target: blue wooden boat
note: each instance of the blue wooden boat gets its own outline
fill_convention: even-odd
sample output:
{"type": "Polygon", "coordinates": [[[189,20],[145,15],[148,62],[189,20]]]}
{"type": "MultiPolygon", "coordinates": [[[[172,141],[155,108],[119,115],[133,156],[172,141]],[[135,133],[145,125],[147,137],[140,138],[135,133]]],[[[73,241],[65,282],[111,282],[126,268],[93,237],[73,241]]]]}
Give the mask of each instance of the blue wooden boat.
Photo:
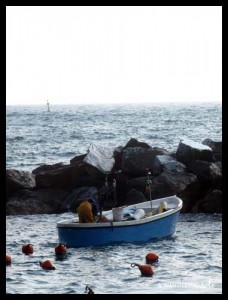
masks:
{"type": "Polygon", "coordinates": [[[94,246],[101,246],[119,243],[138,243],[153,242],[163,238],[172,237],[175,233],[179,215],[183,203],[181,199],[174,195],[172,196],[144,202],[119,208],[118,217],[115,210],[104,211],[102,214],[108,219],[108,222],[83,223],[79,223],[78,215],[72,219],[64,220],[57,222],[57,226],[59,242],[65,244],[68,248],[72,248],[94,246]],[[158,208],[161,203],[165,201],[167,205],[167,210],[158,214],[158,208]]]}

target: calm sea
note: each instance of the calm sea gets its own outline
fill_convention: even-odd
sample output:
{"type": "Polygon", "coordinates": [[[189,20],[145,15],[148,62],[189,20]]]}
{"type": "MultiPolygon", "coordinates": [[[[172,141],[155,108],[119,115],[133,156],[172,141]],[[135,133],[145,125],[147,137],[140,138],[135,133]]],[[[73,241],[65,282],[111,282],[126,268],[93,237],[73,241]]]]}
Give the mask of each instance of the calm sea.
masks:
{"type": "MultiPolygon", "coordinates": [[[[56,222],[74,215],[70,213],[54,215],[6,216],[6,252],[12,256],[12,265],[6,267],[6,293],[14,294],[84,294],[86,285],[90,286],[96,294],[206,294],[222,294],[222,216],[205,214],[181,214],[177,228],[176,234],[173,238],[151,243],[140,245],[129,244],[95,248],[88,248],[68,249],[66,256],[60,259],[55,256],[54,249],[58,242],[56,222]],[[145,255],[150,252],[156,252],[159,256],[159,262],[154,268],[154,277],[143,277],[137,268],[131,268],[131,263],[145,264],[145,255]],[[40,268],[39,261],[45,259],[51,259],[57,270],[45,271],[40,268]],[[26,243],[32,243],[34,247],[34,253],[28,256],[21,253],[21,246],[26,243]]],[[[112,146],[124,146],[132,137],[147,143],[153,147],[162,147],[170,151],[176,151],[181,137],[186,137],[200,143],[206,138],[218,141],[222,141],[222,107],[220,103],[186,104],[122,105],[51,106],[51,113],[47,112],[47,106],[7,106],[6,115],[6,168],[31,171],[42,163],[53,164],[59,162],[67,163],[76,155],[86,153],[90,143],[112,146]]]]}

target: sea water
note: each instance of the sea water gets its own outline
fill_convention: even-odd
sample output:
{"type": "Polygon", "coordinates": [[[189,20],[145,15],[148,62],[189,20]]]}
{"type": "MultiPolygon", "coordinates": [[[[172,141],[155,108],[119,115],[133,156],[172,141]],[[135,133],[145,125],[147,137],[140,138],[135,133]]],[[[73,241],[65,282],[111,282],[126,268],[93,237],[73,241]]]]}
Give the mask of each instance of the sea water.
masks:
{"type": "Polygon", "coordinates": [[[169,151],[176,151],[181,138],[184,137],[200,143],[207,138],[217,141],[222,141],[222,107],[220,103],[207,103],[197,104],[174,103],[170,104],[110,105],[86,105],[64,106],[51,106],[51,111],[48,112],[46,106],[6,106],[6,167],[21,170],[31,171],[43,163],[52,164],[62,162],[67,164],[74,156],[86,153],[91,143],[113,147],[124,146],[131,138],[135,138],[140,141],[148,143],[151,147],[162,147],[169,151]]]}
{"type": "Polygon", "coordinates": [[[87,284],[96,294],[222,294],[222,222],[221,215],[213,214],[181,214],[174,237],[152,243],[136,244],[126,244],[98,247],[69,248],[63,257],[55,256],[55,248],[59,243],[56,225],[57,221],[73,217],[74,213],[66,213],[58,215],[7,216],[6,225],[6,252],[12,256],[11,266],[6,266],[6,293],[16,294],[84,294],[87,284]],[[130,263],[145,264],[145,255],[151,252],[157,253],[159,260],[153,267],[154,273],[153,277],[143,277],[137,267],[132,268],[130,263]],[[47,259],[52,261],[56,269],[47,271],[40,267],[39,262],[47,259]],[[22,254],[22,244],[33,243],[34,253],[29,255],[22,254]]]}
{"type": "MultiPolygon", "coordinates": [[[[58,245],[58,238],[56,222],[74,216],[73,212],[55,215],[6,216],[6,253],[12,256],[12,265],[6,267],[6,294],[84,294],[87,285],[97,294],[222,294],[222,216],[218,214],[180,214],[176,233],[173,238],[162,240],[155,243],[146,243],[141,245],[125,244],[103,247],[68,249],[67,254],[61,258],[55,256],[54,248],[58,245]],[[143,277],[137,268],[131,268],[131,263],[144,264],[146,254],[153,251],[159,255],[159,261],[153,268],[155,274],[151,277],[143,277]],[[51,259],[57,270],[45,271],[40,267],[39,260],[51,259]],[[34,253],[30,255],[23,254],[21,248],[24,243],[32,243],[34,247],[34,253]]],[[[70,159],[77,155],[86,153],[91,143],[109,146],[124,146],[131,138],[135,138],[154,147],[162,147],[169,151],[176,151],[181,137],[185,137],[201,144],[206,137],[216,141],[222,141],[222,108],[220,103],[189,104],[176,104],[130,105],[98,105],[52,106],[49,113],[46,106],[6,106],[6,167],[21,170],[31,171],[43,163],[50,164],[61,162],[68,164],[70,159]]]]}

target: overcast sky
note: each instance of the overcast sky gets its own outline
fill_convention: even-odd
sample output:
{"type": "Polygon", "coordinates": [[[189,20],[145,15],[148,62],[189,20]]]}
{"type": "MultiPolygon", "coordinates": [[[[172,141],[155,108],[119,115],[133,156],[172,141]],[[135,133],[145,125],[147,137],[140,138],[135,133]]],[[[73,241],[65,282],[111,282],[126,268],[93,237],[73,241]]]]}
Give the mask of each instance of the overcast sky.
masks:
{"type": "Polygon", "coordinates": [[[46,104],[47,98],[51,104],[110,103],[129,103],[183,101],[222,101],[222,6],[169,6],[164,7],[148,6],[88,6],[7,6],[6,11],[6,104],[46,104]]]}

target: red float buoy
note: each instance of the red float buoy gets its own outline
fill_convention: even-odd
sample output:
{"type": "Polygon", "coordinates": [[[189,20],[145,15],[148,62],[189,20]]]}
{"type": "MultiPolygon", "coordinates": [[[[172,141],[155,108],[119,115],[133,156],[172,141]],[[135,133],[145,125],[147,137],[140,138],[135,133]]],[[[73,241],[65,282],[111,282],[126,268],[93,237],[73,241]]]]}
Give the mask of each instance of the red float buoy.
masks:
{"type": "Polygon", "coordinates": [[[131,267],[135,267],[136,266],[138,267],[140,271],[142,276],[151,276],[155,273],[154,272],[151,265],[147,264],[141,265],[133,263],[132,262],[131,267]]]}
{"type": "Polygon", "coordinates": [[[57,255],[61,254],[65,254],[67,250],[66,246],[65,245],[60,243],[56,248],[55,246],[55,254],[57,255]]]}
{"type": "Polygon", "coordinates": [[[158,256],[156,253],[151,253],[153,252],[149,253],[148,253],[145,258],[146,260],[146,264],[154,264],[152,263],[157,262],[159,257],[158,256]]]}
{"type": "Polygon", "coordinates": [[[47,260],[43,262],[39,261],[41,262],[39,262],[41,267],[46,270],[55,270],[55,268],[50,260],[47,260]]]}
{"type": "Polygon", "coordinates": [[[10,265],[11,263],[11,256],[6,254],[6,265],[10,265]]]}
{"type": "Polygon", "coordinates": [[[27,255],[30,254],[34,253],[33,252],[33,245],[31,244],[25,244],[27,245],[23,245],[22,248],[22,252],[27,255]]]}

